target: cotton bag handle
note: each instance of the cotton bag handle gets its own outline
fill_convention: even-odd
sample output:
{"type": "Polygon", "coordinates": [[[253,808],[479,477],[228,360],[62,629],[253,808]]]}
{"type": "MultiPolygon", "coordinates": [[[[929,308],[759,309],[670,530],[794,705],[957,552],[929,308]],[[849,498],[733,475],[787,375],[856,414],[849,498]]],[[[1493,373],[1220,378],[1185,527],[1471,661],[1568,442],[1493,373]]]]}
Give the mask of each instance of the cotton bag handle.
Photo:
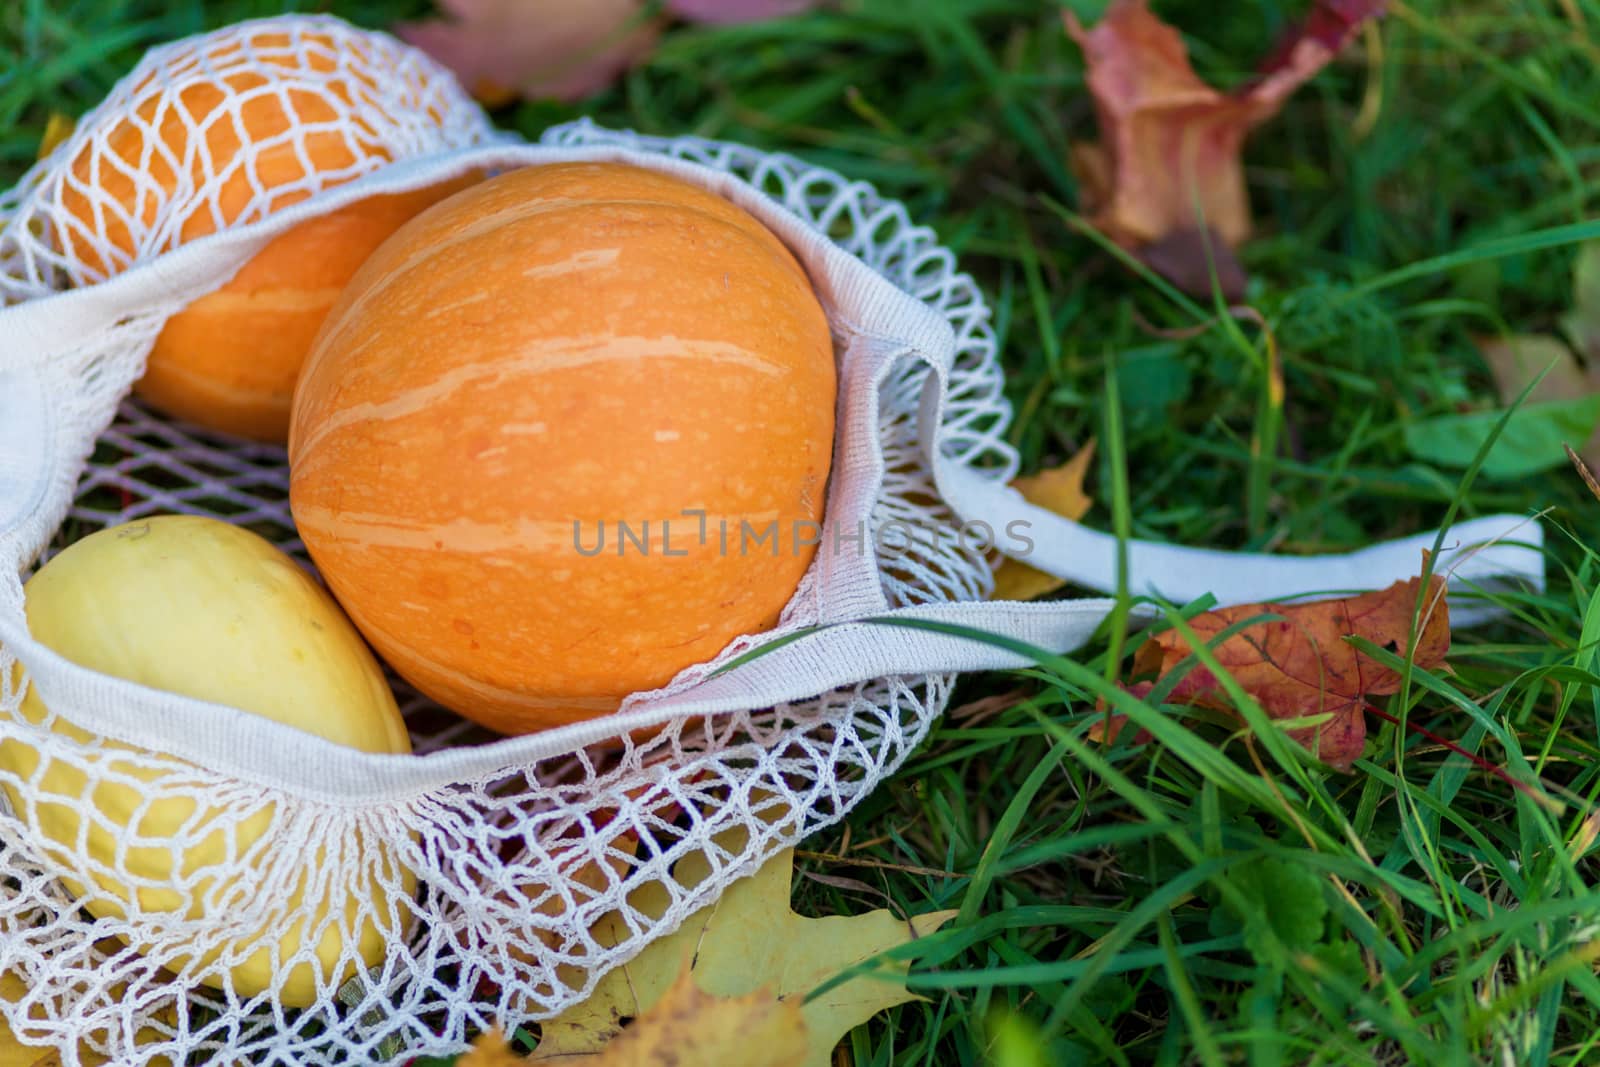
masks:
{"type": "MultiPolygon", "coordinates": [[[[1481,593],[1524,586],[1544,590],[1543,529],[1535,518],[1500,513],[1456,523],[1446,529],[1441,540],[1437,530],[1382,542],[1343,554],[1292,556],[1214,550],[1137,540],[1125,543],[1129,590],[1133,595],[1154,597],[1181,604],[1211,593],[1221,606],[1369,591],[1419,575],[1423,552],[1440,545],[1432,570],[1448,578],[1452,626],[1470,626],[1505,614],[1502,608],[1482,598],[1481,593]]],[[[977,476],[970,468],[947,463],[940,472],[942,492],[959,514],[981,519],[999,529],[1012,522],[1023,523],[1034,544],[1022,561],[1058,578],[1101,591],[1115,591],[1118,539],[1030,504],[1014,489],[977,476]]]]}
{"type": "Polygon", "coordinates": [[[1452,627],[1470,626],[1505,614],[1503,608],[1483,598],[1484,593],[1522,586],[1545,590],[1544,530],[1536,518],[1502,513],[1459,522],[1445,529],[1386,541],[1343,554],[1291,556],[1197,548],[1133,539],[1120,546],[1117,538],[1028,503],[1017,491],[972,468],[949,460],[940,441],[949,367],[936,355],[918,352],[931,369],[922,394],[919,421],[923,451],[943,498],[962,520],[981,521],[998,530],[1020,522],[1032,543],[1022,560],[1038,570],[1101,592],[1116,592],[1119,549],[1125,551],[1130,594],[1158,598],[1181,604],[1211,593],[1222,606],[1335,595],[1379,589],[1419,575],[1422,553],[1440,547],[1432,570],[1448,578],[1452,627]]]}

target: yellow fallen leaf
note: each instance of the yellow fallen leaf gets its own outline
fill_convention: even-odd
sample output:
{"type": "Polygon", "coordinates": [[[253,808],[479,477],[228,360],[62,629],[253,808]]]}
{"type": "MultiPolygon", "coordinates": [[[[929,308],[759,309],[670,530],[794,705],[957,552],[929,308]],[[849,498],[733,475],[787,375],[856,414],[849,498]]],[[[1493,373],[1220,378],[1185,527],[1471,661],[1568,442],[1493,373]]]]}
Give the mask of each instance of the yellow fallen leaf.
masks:
{"type": "MultiPolygon", "coordinates": [[[[24,1045],[4,1023],[0,1020],[0,1067],[49,1067],[60,1062],[59,1056],[54,1049],[32,1045],[24,1045]]],[[[9,1001],[19,1000],[26,992],[27,988],[20,978],[10,973],[0,974],[0,998],[9,1001]]]]}
{"type": "MultiPolygon", "coordinates": [[[[0,1019],[0,1067],[60,1067],[64,1062],[60,1051],[53,1047],[22,1043],[4,1021],[0,1019]]],[[[27,993],[28,987],[21,977],[12,972],[0,973],[0,1000],[19,1002],[27,993]]],[[[107,1057],[94,1052],[86,1043],[80,1042],[77,1049],[78,1063],[86,1067],[97,1067],[108,1062],[107,1057]]],[[[151,1026],[140,1030],[137,1040],[141,1043],[160,1041],[163,1036],[151,1026]]],[[[169,1064],[170,1058],[157,1057],[152,1062],[158,1064],[169,1064]]],[[[162,1014],[170,1022],[175,1015],[170,1009],[165,1009],[162,1014]]],[[[41,1014],[36,1013],[29,1017],[40,1018],[41,1014]]]]}
{"type": "Polygon", "coordinates": [[[527,1058],[518,1054],[509,1046],[501,1032],[497,1029],[476,1038],[472,1048],[456,1061],[455,1067],[515,1067],[527,1063],[527,1058]]]}
{"type": "MultiPolygon", "coordinates": [[[[579,1067],[722,1067],[733,1063],[745,1067],[802,1067],[808,1051],[807,1032],[799,997],[778,998],[765,989],[740,997],[717,997],[700,990],[687,966],[658,1002],[595,1053],[562,1057],[561,1063],[579,1067]]],[[[514,1053],[497,1031],[477,1040],[473,1049],[458,1061],[457,1067],[510,1067],[530,1062],[514,1053]]]]}
{"type": "MultiPolygon", "coordinates": [[[[70,137],[75,127],[75,120],[64,114],[52,111],[47,118],[35,159],[42,160],[49,155],[53,150],[70,137]]],[[[28,231],[37,238],[43,238],[46,232],[46,222],[41,218],[34,218],[27,223],[28,231]]],[[[0,1059],[0,1067],[9,1067],[6,1061],[0,1059]]]]}
{"type": "Polygon", "coordinates": [[[571,1062],[582,1067],[659,1067],[668,1063],[683,1067],[721,1067],[732,1063],[749,1067],[802,1067],[808,1054],[808,1036],[799,996],[778,999],[765,989],[740,997],[716,997],[701,990],[687,968],[660,1001],[595,1054],[571,1062]]]}
{"type": "Polygon", "coordinates": [[[62,113],[52,111],[47,118],[45,127],[37,153],[37,158],[42,159],[49,155],[53,150],[71,136],[75,128],[75,119],[62,113]]]}
{"type": "MultiPolygon", "coordinates": [[[[1018,477],[1011,483],[1030,503],[1072,520],[1082,519],[1092,505],[1092,499],[1085,494],[1083,484],[1095,452],[1095,443],[1092,439],[1084,448],[1060,466],[1042,471],[1035,475],[1018,477]]],[[[1029,600],[1046,595],[1063,587],[1065,582],[1015,559],[1006,558],[995,571],[995,588],[991,600],[1029,600]]]]}
{"type": "MultiPolygon", "coordinates": [[[[932,932],[955,915],[955,911],[919,915],[906,922],[883,910],[859,916],[801,917],[789,909],[794,851],[787,849],[770,859],[754,876],[735,882],[717,902],[692,914],[678,931],[649,945],[637,958],[607,974],[588,999],[543,1024],[535,1061],[567,1060],[602,1048],[624,1030],[623,1019],[641,1019],[671,991],[686,960],[693,960],[690,974],[697,989],[716,998],[742,998],[768,987],[779,1002],[797,1001],[840,972],[886,950],[932,932]]],[[[882,966],[876,975],[855,977],[803,1005],[800,1010],[809,1037],[805,1057],[794,1062],[805,1067],[827,1067],[832,1050],[846,1033],[882,1010],[915,998],[902,984],[909,965],[897,963],[882,966]]],[[[630,896],[630,905],[649,916],[663,915],[671,901],[659,883],[645,883],[630,896]]],[[[591,931],[601,945],[612,946],[631,936],[623,917],[611,914],[591,931]]],[[[694,854],[679,862],[674,876],[685,886],[697,885],[710,871],[702,855],[694,854]]],[[[752,1063],[748,1058],[723,1062],[752,1063]]]]}

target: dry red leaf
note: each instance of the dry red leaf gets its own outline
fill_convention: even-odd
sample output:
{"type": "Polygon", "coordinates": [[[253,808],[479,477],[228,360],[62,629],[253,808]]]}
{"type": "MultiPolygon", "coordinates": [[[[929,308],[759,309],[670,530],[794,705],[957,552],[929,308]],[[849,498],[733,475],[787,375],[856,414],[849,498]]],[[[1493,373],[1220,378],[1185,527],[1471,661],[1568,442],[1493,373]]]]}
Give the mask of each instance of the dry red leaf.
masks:
{"type": "MultiPolygon", "coordinates": [[[[1177,234],[1215,234],[1210,250],[1220,280],[1227,282],[1237,269],[1229,250],[1249,237],[1251,223],[1241,153],[1247,133],[1274,115],[1293,91],[1325,66],[1366,20],[1381,13],[1383,0],[1318,0],[1304,24],[1280,44],[1256,81],[1227,94],[1206,85],[1193,71],[1180,34],[1149,11],[1147,0],[1115,0],[1100,23],[1086,30],[1071,12],[1065,14],[1066,28],[1084,52],[1101,135],[1100,143],[1073,145],[1070,162],[1081,183],[1084,204],[1102,230],[1125,247],[1139,249],[1177,234]]],[[[1210,291],[1205,241],[1188,240],[1189,258],[1174,281],[1206,280],[1204,291],[1210,291]]]]}
{"type": "MultiPolygon", "coordinates": [[[[1378,591],[1354,597],[1287,606],[1256,604],[1225,608],[1199,615],[1189,622],[1196,636],[1207,643],[1232,625],[1257,615],[1274,614],[1282,618],[1250,625],[1211,648],[1218,663],[1275,720],[1292,720],[1327,714],[1331,717],[1319,725],[1291,730],[1290,734],[1326,763],[1347,771],[1362,751],[1366,734],[1364,710],[1368,698],[1398,692],[1401,675],[1354,648],[1345,638],[1358,636],[1406,657],[1422,579],[1414,578],[1378,591]]],[[[1450,633],[1444,578],[1433,576],[1415,638],[1414,664],[1426,670],[1440,667],[1449,649],[1450,633]]],[[[1146,641],[1135,658],[1134,673],[1166,677],[1193,651],[1187,640],[1174,629],[1146,641]]],[[[1183,674],[1166,701],[1231,711],[1235,708],[1215,674],[1198,664],[1183,674]]],[[[1150,682],[1131,687],[1137,696],[1149,693],[1150,682]]],[[[1121,727],[1114,719],[1113,734],[1121,727]]]]}

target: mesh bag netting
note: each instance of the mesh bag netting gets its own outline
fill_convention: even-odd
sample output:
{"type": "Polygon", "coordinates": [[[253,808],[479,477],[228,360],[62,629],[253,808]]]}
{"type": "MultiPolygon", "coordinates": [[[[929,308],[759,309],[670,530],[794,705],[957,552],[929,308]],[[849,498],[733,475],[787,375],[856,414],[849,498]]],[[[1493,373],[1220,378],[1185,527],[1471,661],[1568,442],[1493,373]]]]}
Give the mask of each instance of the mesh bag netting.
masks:
{"type": "MultiPolygon", "coordinates": [[[[1107,612],[1107,601],[992,604],[988,545],[962,522],[980,516],[991,530],[1019,517],[1047,529],[1034,563],[1104,589],[1106,538],[1032,510],[1004,487],[1018,461],[1001,436],[1009,418],[986,303],[932,233],[870,187],[791,157],[694,138],[656,139],[579,123],[553,129],[535,146],[496,133],[450,77],[419,52],[330,18],[288,17],[248,23],[155,50],[0,202],[0,663],[0,745],[28,755],[0,761],[0,977],[0,1015],[22,1039],[133,1063],[213,1056],[223,1062],[336,1063],[464,1049],[472,1032],[548,1016],[581,999],[599,979],[779,849],[841,818],[924,738],[960,670],[1022,665],[1023,657],[945,633],[866,620],[959,621],[1060,651],[1082,644],[1107,612]],[[416,747],[413,756],[364,755],[241,711],[152,690],[75,666],[29,638],[21,582],[51,552],[92,530],[157,513],[211,514],[265,533],[308,565],[288,510],[284,450],[215,436],[155,415],[126,396],[166,318],[221,283],[289,226],[371,195],[421,188],[458,174],[572,160],[619,160],[668,172],[727,196],[769,226],[804,263],[833,328],[842,394],[822,548],[775,630],[742,638],[658,691],[631,696],[616,716],[524,737],[497,739],[394,682],[416,747]],[[878,539],[872,532],[897,523],[912,535],[878,539]]],[[[1193,550],[1141,546],[1133,556],[1142,589],[1181,597],[1201,583],[1230,581],[1283,593],[1368,585],[1386,572],[1409,573],[1427,536],[1321,562],[1314,573],[1193,550]]],[[[1467,583],[1508,572],[1538,578],[1537,527],[1522,531],[1523,546],[1475,547],[1519,528],[1520,518],[1457,530],[1454,572],[1467,583]]]]}

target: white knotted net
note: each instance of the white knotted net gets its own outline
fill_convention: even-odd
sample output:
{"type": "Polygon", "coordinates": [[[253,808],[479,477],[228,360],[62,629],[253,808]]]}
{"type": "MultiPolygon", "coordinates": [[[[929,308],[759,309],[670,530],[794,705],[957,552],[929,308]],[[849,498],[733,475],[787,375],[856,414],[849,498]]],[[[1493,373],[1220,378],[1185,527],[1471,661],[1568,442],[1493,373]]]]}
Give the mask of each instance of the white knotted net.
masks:
{"type": "Polygon", "coordinates": [[[840,818],[908,755],[946,704],[954,669],[977,665],[951,641],[903,632],[874,644],[854,619],[984,598],[991,585],[986,559],[939,499],[931,456],[1002,481],[1015,472],[1015,456],[999,437],[1008,417],[984,300],[930,233],[866,185],[785,156],[691,138],[660,140],[573,123],[527,147],[496,135],[447,74],[410,48],[328,18],[291,17],[252,22],[153,51],[67,141],[0,199],[0,437],[0,751],[0,915],[0,1015],[22,1039],[130,1063],[178,1061],[197,1053],[228,1063],[342,1063],[462,1049],[472,1032],[550,1015],[778,849],[840,818]],[[284,451],[179,426],[124,398],[166,317],[221,282],[286,226],[372,193],[419,187],[453,174],[573,158],[621,159],[670,170],[740,201],[783,237],[807,266],[835,328],[843,398],[824,538],[866,530],[868,551],[821,552],[773,637],[843,624],[726,673],[716,671],[759,642],[750,636],[609,720],[524,738],[496,739],[396,684],[418,754],[369,757],[238,712],[108,679],[58,659],[27,636],[21,580],[46,554],[97,528],[160,512],[212,515],[253,528],[304,560],[288,508],[284,451]],[[920,535],[874,542],[870,533],[894,519],[920,535]],[[609,914],[630,932],[618,941],[591,932],[609,914]]]}

